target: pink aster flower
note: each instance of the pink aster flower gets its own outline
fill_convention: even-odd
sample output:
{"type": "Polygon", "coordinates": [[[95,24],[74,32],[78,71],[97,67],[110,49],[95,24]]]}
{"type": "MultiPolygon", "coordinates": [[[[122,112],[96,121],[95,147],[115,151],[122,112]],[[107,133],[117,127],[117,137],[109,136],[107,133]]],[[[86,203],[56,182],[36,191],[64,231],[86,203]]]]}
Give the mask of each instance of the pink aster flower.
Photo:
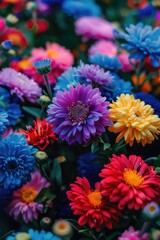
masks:
{"type": "Polygon", "coordinates": [[[31,181],[28,183],[24,185],[19,189],[13,192],[13,195],[10,203],[6,210],[10,216],[14,218],[16,220],[21,216],[26,223],[33,220],[34,219],[38,219],[38,215],[43,212],[43,204],[41,204],[34,202],[34,200],[37,196],[41,190],[41,189],[45,187],[49,187],[50,185],[45,178],[43,178],[38,170],[37,170],[31,174],[31,181]]]}
{"type": "MultiPolygon", "coordinates": [[[[118,55],[118,59],[122,66],[121,69],[122,71],[127,72],[133,71],[133,67],[130,63],[129,58],[129,54],[127,52],[123,52],[118,55]]],[[[131,61],[134,65],[136,62],[133,58],[131,61]]]]}
{"type": "Polygon", "coordinates": [[[20,101],[24,101],[25,99],[31,102],[33,102],[37,101],[38,98],[41,94],[42,96],[42,91],[40,87],[38,85],[33,79],[29,79],[26,75],[23,74],[18,72],[11,68],[4,68],[0,73],[0,85],[3,86],[8,87],[10,90],[11,94],[15,94],[22,100],[20,101]]]}
{"type": "Polygon", "coordinates": [[[149,240],[148,234],[146,233],[145,233],[142,235],[140,235],[140,231],[138,229],[137,231],[131,226],[130,225],[129,229],[124,231],[120,237],[118,237],[118,240],[149,240]]]}
{"type": "Polygon", "coordinates": [[[82,17],[75,21],[75,28],[77,35],[81,35],[83,36],[83,40],[86,41],[90,39],[112,39],[114,38],[113,31],[114,27],[113,24],[104,19],[98,17],[93,17],[91,16],[87,17],[82,17]]]}
{"type": "Polygon", "coordinates": [[[94,54],[99,53],[103,55],[106,55],[110,57],[113,57],[117,55],[117,51],[118,51],[117,47],[113,42],[106,40],[100,40],[96,42],[89,48],[89,56],[93,56],[94,54]]]}

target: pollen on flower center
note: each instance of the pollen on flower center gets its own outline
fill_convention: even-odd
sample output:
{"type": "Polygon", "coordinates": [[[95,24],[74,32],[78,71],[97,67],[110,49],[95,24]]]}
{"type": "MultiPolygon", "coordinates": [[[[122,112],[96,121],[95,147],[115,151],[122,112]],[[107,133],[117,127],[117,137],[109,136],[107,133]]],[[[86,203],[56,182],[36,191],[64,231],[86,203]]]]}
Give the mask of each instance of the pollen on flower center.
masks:
{"type": "Polygon", "coordinates": [[[74,103],[69,107],[68,111],[69,109],[69,114],[68,114],[70,118],[72,121],[73,122],[79,122],[84,121],[87,117],[89,112],[89,108],[84,104],[80,101],[79,100],[76,104],[74,103]]]}
{"type": "Polygon", "coordinates": [[[136,170],[126,169],[125,169],[123,174],[125,182],[130,186],[133,187],[137,187],[143,183],[144,179],[136,170]]]}
{"type": "Polygon", "coordinates": [[[23,202],[28,203],[33,202],[36,197],[38,193],[34,188],[30,187],[22,187],[21,192],[21,198],[23,202]]]}
{"type": "Polygon", "coordinates": [[[59,53],[53,50],[48,50],[47,52],[47,56],[50,57],[56,57],[54,58],[59,57],[59,53]]]}
{"type": "Polygon", "coordinates": [[[102,196],[100,191],[94,191],[90,192],[87,196],[91,204],[95,207],[97,207],[101,205],[102,200],[102,196]]]}

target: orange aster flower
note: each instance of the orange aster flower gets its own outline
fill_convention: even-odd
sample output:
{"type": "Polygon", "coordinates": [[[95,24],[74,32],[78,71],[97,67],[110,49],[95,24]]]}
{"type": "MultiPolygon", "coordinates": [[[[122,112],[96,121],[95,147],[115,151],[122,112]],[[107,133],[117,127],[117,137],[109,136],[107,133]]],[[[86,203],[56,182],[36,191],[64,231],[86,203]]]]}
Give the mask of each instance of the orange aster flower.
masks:
{"type": "Polygon", "coordinates": [[[121,94],[120,97],[117,97],[117,101],[110,104],[110,110],[109,108],[111,122],[112,121],[113,121],[113,125],[108,128],[110,132],[119,133],[118,137],[116,138],[116,142],[118,142],[124,137],[125,141],[131,146],[133,145],[135,139],[139,144],[141,142],[143,146],[147,143],[150,144],[160,133],[160,119],[157,114],[156,116],[152,107],[139,99],[135,99],[133,95],[126,94],[121,94]]]}

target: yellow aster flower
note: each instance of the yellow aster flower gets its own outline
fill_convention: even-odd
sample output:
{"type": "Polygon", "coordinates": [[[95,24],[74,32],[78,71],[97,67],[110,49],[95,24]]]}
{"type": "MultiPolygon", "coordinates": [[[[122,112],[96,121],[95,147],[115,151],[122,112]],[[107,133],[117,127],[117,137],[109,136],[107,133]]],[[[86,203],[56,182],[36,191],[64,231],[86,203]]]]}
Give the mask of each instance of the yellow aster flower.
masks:
{"type": "Polygon", "coordinates": [[[116,138],[116,142],[118,142],[124,137],[125,141],[131,146],[132,146],[135,139],[138,143],[141,142],[143,146],[147,143],[150,144],[160,133],[160,119],[157,114],[156,116],[152,107],[139,99],[135,99],[133,95],[125,94],[121,94],[118,98],[117,96],[117,101],[113,102],[109,105],[110,107],[109,112],[110,110],[110,118],[113,122],[113,125],[109,127],[109,131],[116,133],[119,133],[118,137],[116,138]]]}

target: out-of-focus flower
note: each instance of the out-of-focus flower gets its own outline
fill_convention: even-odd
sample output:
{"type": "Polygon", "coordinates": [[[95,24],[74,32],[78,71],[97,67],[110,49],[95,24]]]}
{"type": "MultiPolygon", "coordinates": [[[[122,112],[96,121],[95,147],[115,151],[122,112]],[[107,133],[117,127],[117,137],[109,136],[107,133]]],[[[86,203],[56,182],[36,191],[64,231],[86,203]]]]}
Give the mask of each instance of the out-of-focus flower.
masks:
{"type": "Polygon", "coordinates": [[[114,27],[113,24],[102,18],[96,17],[82,17],[75,21],[75,30],[77,34],[78,35],[82,35],[84,41],[88,41],[90,39],[112,39],[114,38],[113,31],[114,27]]]}
{"type": "Polygon", "coordinates": [[[66,220],[62,219],[58,219],[60,220],[56,220],[52,227],[52,230],[54,234],[58,236],[64,238],[62,237],[66,237],[71,238],[73,231],[71,224],[66,220]]]}
{"type": "Polygon", "coordinates": [[[91,46],[89,49],[88,54],[89,52],[89,56],[93,56],[94,54],[99,53],[103,55],[107,55],[109,57],[113,57],[117,55],[118,50],[117,45],[116,46],[113,42],[106,40],[100,40],[96,42],[92,45],[91,46]]]}
{"type": "Polygon", "coordinates": [[[147,77],[146,74],[143,73],[143,75],[142,73],[138,79],[137,76],[134,74],[132,77],[132,81],[135,87],[139,88],[142,92],[147,92],[147,93],[151,92],[152,88],[152,87],[149,81],[144,82],[144,81],[146,78],[147,77]]]}
{"type": "Polygon", "coordinates": [[[99,6],[93,1],[95,0],[87,0],[89,1],[81,0],[65,0],[62,5],[62,8],[65,13],[74,17],[77,18],[84,16],[100,16],[101,14],[101,10],[99,6]]]}
{"type": "Polygon", "coordinates": [[[132,8],[139,9],[143,8],[144,7],[148,4],[148,0],[143,0],[139,1],[135,0],[128,0],[127,3],[128,6],[132,8]]]}
{"type": "Polygon", "coordinates": [[[40,150],[44,150],[50,143],[52,141],[58,140],[58,139],[55,134],[52,130],[52,126],[48,121],[47,123],[46,119],[40,120],[42,119],[37,118],[34,122],[34,126],[33,127],[29,126],[27,126],[27,130],[20,129],[18,133],[25,134],[27,141],[29,145],[32,145],[39,148],[40,150]]]}
{"type": "Polygon", "coordinates": [[[9,125],[8,116],[7,112],[3,109],[1,107],[0,109],[0,134],[2,134],[6,128],[7,125],[9,125]]]}
{"type": "Polygon", "coordinates": [[[145,102],[140,100],[141,99],[135,99],[133,95],[126,94],[121,94],[120,97],[117,97],[117,101],[111,103],[109,111],[110,111],[110,118],[114,123],[113,125],[109,127],[109,131],[116,133],[119,133],[118,137],[116,138],[116,142],[118,142],[124,137],[125,141],[131,146],[133,145],[135,139],[139,144],[141,142],[143,146],[148,143],[149,144],[151,144],[154,140],[160,133],[160,119],[157,114],[155,116],[153,108],[149,105],[145,105],[145,102]]]}
{"type": "Polygon", "coordinates": [[[102,67],[106,68],[110,70],[120,69],[122,66],[119,61],[117,57],[108,57],[107,55],[103,55],[98,53],[97,54],[93,54],[95,55],[89,57],[89,61],[94,64],[100,65],[102,67]]]}
{"type": "Polygon", "coordinates": [[[8,189],[14,189],[18,187],[20,187],[29,180],[30,180],[30,175],[34,168],[35,159],[32,155],[36,150],[27,144],[26,140],[24,135],[19,135],[11,134],[9,137],[5,138],[0,141],[0,150],[1,148],[0,155],[0,187],[8,189]]]}
{"type": "Polygon", "coordinates": [[[151,239],[154,240],[159,240],[160,238],[160,230],[156,229],[152,229],[151,232],[150,236],[151,234],[151,239]]]}
{"type": "Polygon", "coordinates": [[[11,94],[15,94],[23,101],[26,99],[31,102],[33,102],[37,101],[38,97],[42,94],[42,90],[41,89],[36,82],[32,79],[30,79],[25,75],[10,68],[4,68],[0,73],[0,85],[10,88],[11,94]]]}
{"type": "Polygon", "coordinates": [[[88,82],[94,86],[94,84],[102,85],[104,84],[108,84],[112,82],[113,78],[113,77],[109,71],[105,72],[104,69],[100,68],[98,65],[88,64],[81,63],[81,64],[77,69],[78,74],[84,78],[86,78],[87,82],[88,82]]]}
{"type": "Polygon", "coordinates": [[[81,226],[88,224],[90,228],[94,228],[97,230],[95,231],[100,231],[102,227],[106,227],[111,230],[113,226],[118,222],[120,214],[116,207],[114,206],[110,206],[108,205],[108,201],[107,199],[103,197],[100,187],[99,183],[95,183],[95,190],[92,190],[88,181],[85,177],[81,178],[77,176],[76,182],[70,185],[71,189],[70,191],[67,191],[67,196],[70,201],[71,201],[70,206],[73,211],[75,215],[79,215],[78,224],[81,226]]]}
{"type": "Polygon", "coordinates": [[[105,165],[100,174],[103,179],[101,182],[102,190],[103,195],[109,198],[110,202],[117,203],[118,208],[122,210],[127,207],[130,209],[138,210],[142,208],[148,203],[155,200],[158,200],[159,196],[160,178],[156,173],[152,167],[148,166],[142,158],[138,156],[134,155],[130,155],[128,158],[124,155],[116,156],[114,153],[113,156],[110,160],[111,161],[109,164],[105,165]]]}
{"type": "Polygon", "coordinates": [[[3,33],[0,38],[0,42],[2,42],[6,40],[11,40],[13,43],[13,45],[18,46],[20,48],[26,48],[28,44],[28,42],[25,36],[22,31],[19,30],[14,28],[7,28],[3,33]]]}
{"type": "Polygon", "coordinates": [[[115,29],[115,35],[120,38],[124,39],[127,42],[121,45],[123,47],[129,51],[131,51],[129,57],[134,59],[143,61],[148,55],[150,57],[150,61],[153,66],[157,67],[159,66],[160,56],[160,36],[159,38],[160,32],[160,28],[158,27],[154,28],[153,30],[151,26],[146,25],[144,27],[143,23],[139,23],[136,25],[131,24],[130,26],[125,29],[127,33],[117,32],[115,29]]]}
{"type": "Polygon", "coordinates": [[[34,27],[37,35],[38,35],[45,32],[48,28],[49,27],[49,23],[44,19],[37,19],[35,23],[32,19],[29,19],[26,23],[28,29],[31,30],[32,30],[34,27]]]}
{"type": "Polygon", "coordinates": [[[51,70],[51,60],[49,59],[40,59],[42,60],[38,60],[33,63],[33,64],[36,69],[37,73],[41,75],[45,75],[49,73],[51,70]]]}
{"type": "Polygon", "coordinates": [[[3,32],[4,28],[5,30],[6,24],[5,18],[1,17],[0,18],[0,31],[3,32]]]}
{"type": "Polygon", "coordinates": [[[12,14],[8,14],[6,17],[6,21],[7,25],[15,25],[19,20],[16,16],[12,14]]]}
{"type": "Polygon", "coordinates": [[[120,69],[120,70],[125,72],[129,72],[134,70],[133,67],[130,62],[131,61],[133,65],[134,64],[135,66],[136,61],[134,59],[130,60],[129,62],[129,54],[127,52],[123,52],[118,55],[118,59],[122,66],[120,69]]]}
{"type": "Polygon", "coordinates": [[[129,229],[124,231],[120,237],[118,237],[118,240],[125,240],[123,239],[128,240],[149,240],[149,237],[147,233],[144,233],[141,235],[139,230],[135,230],[131,225],[129,228],[129,229]]]}
{"type": "Polygon", "coordinates": [[[157,203],[153,202],[151,202],[147,204],[144,208],[142,213],[143,213],[145,217],[146,217],[150,220],[152,220],[156,218],[160,215],[160,209],[157,203]]]}
{"type": "Polygon", "coordinates": [[[70,144],[77,142],[80,144],[84,143],[88,143],[91,139],[93,137],[97,135],[101,135],[105,131],[105,127],[111,124],[109,117],[109,112],[107,108],[109,104],[102,96],[98,88],[93,89],[91,85],[86,86],[78,84],[75,88],[71,86],[69,91],[58,91],[56,95],[53,99],[53,103],[49,107],[48,111],[48,116],[47,120],[53,125],[53,131],[58,135],[61,140],[66,140],[70,144]]]}
{"type": "Polygon", "coordinates": [[[41,230],[40,232],[37,230],[30,229],[29,228],[28,233],[23,232],[21,233],[14,233],[10,236],[7,237],[6,240],[60,240],[62,239],[58,237],[53,234],[54,233],[43,231],[45,230],[41,230]]]}
{"type": "Polygon", "coordinates": [[[34,200],[42,189],[42,188],[47,187],[51,186],[50,185],[45,178],[41,176],[40,172],[37,170],[31,174],[31,181],[22,186],[23,187],[13,192],[12,198],[7,208],[7,210],[8,214],[16,220],[21,216],[26,223],[33,220],[34,219],[38,219],[38,215],[43,212],[43,204],[34,202],[34,200]]]}
{"type": "Polygon", "coordinates": [[[135,97],[136,99],[140,99],[140,100],[145,102],[145,104],[149,104],[154,110],[154,113],[160,117],[160,101],[156,99],[153,95],[147,93],[141,92],[137,92],[139,93],[135,93],[135,97]]]}
{"type": "Polygon", "coordinates": [[[11,40],[5,40],[5,41],[1,43],[3,44],[1,44],[3,48],[4,49],[8,50],[12,48],[13,44],[11,40]]]}

